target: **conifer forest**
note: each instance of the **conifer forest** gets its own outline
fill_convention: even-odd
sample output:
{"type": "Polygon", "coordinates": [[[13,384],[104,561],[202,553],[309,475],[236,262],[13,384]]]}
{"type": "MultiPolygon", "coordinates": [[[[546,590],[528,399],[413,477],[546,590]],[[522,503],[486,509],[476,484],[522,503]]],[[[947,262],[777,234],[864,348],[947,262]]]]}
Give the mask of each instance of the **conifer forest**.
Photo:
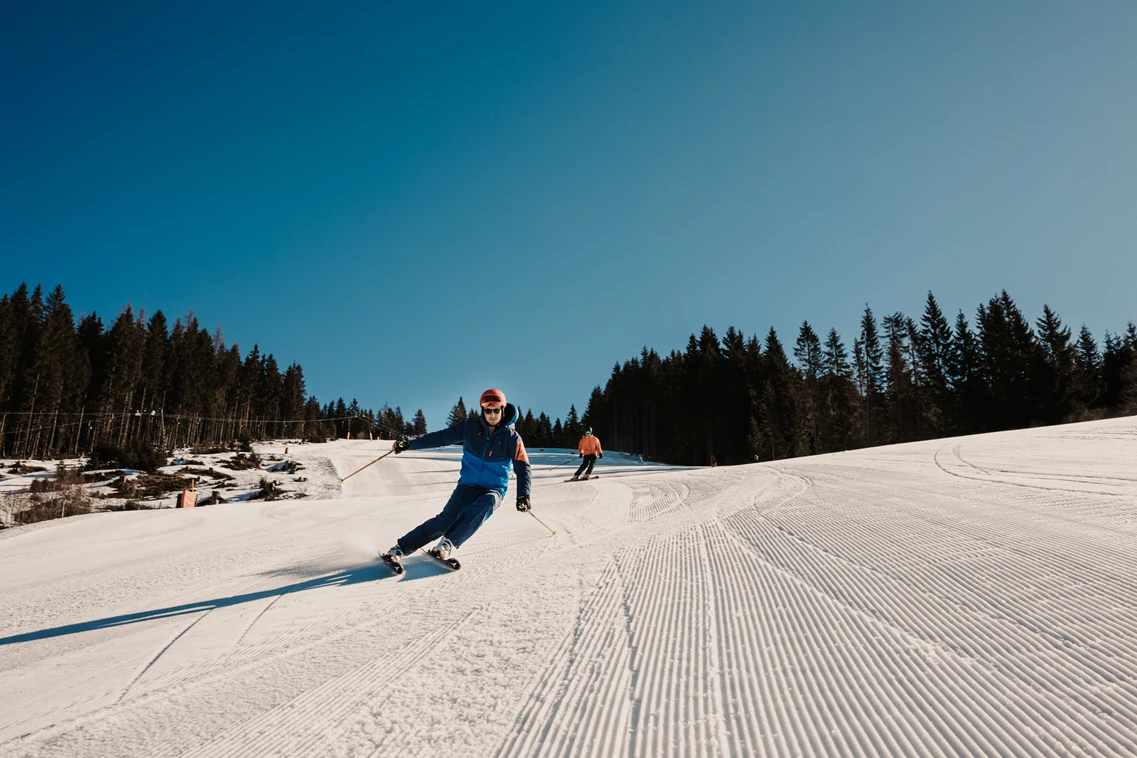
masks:
{"type": "Polygon", "coordinates": [[[101,450],[116,458],[124,450],[170,450],[180,447],[216,447],[254,439],[291,438],[322,441],[327,438],[371,435],[377,438],[425,432],[427,426],[421,410],[409,421],[398,408],[362,409],[356,400],[322,403],[306,393],[302,367],[295,362],[282,369],[272,353],[262,353],[257,345],[243,356],[237,344],[226,345],[219,329],[211,334],[191,313],[170,323],[160,310],[147,317],[127,305],[108,327],[95,312],[76,319],[60,285],[45,296],[40,285],[30,292],[23,283],[11,294],[0,297],[0,457],[41,459],[82,455],[101,450]]]}
{"type": "MultiPolygon", "coordinates": [[[[1137,330],[1131,322],[1123,332],[1105,332],[1100,343],[1085,325],[1075,334],[1048,305],[1032,324],[1005,290],[978,307],[971,321],[962,311],[949,320],[930,291],[919,320],[898,312],[879,318],[866,306],[850,346],[834,328],[822,333],[804,321],[789,348],[772,328],[762,340],[730,327],[721,338],[707,325],[684,348],[662,356],[652,348],[614,367],[604,386],[595,386],[581,415],[574,404],[563,419],[527,410],[516,425],[529,448],[575,447],[584,427],[591,427],[607,449],[642,455],[645,459],[684,465],[738,464],[833,452],[869,446],[1053,424],[1137,413],[1137,330]]],[[[356,400],[322,403],[306,392],[302,367],[295,362],[282,369],[272,353],[225,344],[219,328],[211,334],[191,313],[170,323],[160,310],[148,316],[127,305],[108,327],[95,312],[76,319],[60,285],[47,295],[23,284],[0,299],[0,457],[41,459],[91,454],[97,450],[172,449],[187,446],[224,446],[256,439],[390,438],[428,431],[421,409],[408,420],[399,408],[363,409],[356,400]]],[[[445,422],[452,425],[477,412],[460,398],[445,422]]]]}
{"type": "Polygon", "coordinates": [[[1075,335],[1048,306],[1032,325],[1005,290],[977,308],[972,322],[962,311],[949,321],[930,291],[919,320],[895,312],[879,319],[867,305],[850,347],[834,329],[821,334],[805,321],[789,347],[772,328],[764,338],[746,337],[732,326],[720,339],[709,326],[690,338],[685,350],[663,356],[645,347],[639,356],[615,366],[605,386],[593,389],[583,417],[609,448],[638,453],[653,460],[687,465],[736,464],[834,452],[870,446],[1137,414],[1137,329],[1131,321],[1123,333],[1105,332],[1100,344],[1084,324],[1075,335]]]}

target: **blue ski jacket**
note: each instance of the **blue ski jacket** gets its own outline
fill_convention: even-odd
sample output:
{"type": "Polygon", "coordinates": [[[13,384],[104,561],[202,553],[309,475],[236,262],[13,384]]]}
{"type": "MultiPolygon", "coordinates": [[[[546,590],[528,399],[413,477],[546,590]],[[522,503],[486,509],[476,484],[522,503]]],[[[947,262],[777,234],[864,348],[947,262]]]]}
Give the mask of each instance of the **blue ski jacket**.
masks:
{"type": "Polygon", "coordinates": [[[459,484],[495,490],[504,498],[507,489],[511,469],[516,468],[519,495],[529,496],[531,487],[530,465],[523,441],[514,426],[519,417],[519,411],[511,404],[506,404],[502,422],[491,435],[483,416],[479,415],[439,431],[408,438],[409,449],[415,450],[441,447],[461,443],[463,447],[462,464],[459,484]]]}

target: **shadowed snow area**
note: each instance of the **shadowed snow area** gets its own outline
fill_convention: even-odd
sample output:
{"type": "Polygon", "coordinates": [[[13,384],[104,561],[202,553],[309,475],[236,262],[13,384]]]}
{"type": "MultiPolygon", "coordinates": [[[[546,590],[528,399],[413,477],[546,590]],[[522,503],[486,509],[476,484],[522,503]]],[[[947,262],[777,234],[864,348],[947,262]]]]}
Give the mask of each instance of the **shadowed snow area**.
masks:
{"type": "Polygon", "coordinates": [[[478,534],[457,553],[464,567],[453,574],[420,554],[398,578],[374,558],[406,530],[438,511],[458,478],[459,448],[392,455],[339,485],[338,479],[379,456],[391,443],[356,441],[297,446],[289,458],[303,463],[316,497],[302,500],[237,502],[204,508],[91,514],[0,533],[0,756],[663,756],[784,756],[1137,755],[1137,417],[880,448],[742,467],[690,469],[645,465],[613,453],[598,462],[599,480],[566,483],[577,458],[563,451],[534,452],[533,510],[557,535],[514,508],[515,488],[478,534]]]}

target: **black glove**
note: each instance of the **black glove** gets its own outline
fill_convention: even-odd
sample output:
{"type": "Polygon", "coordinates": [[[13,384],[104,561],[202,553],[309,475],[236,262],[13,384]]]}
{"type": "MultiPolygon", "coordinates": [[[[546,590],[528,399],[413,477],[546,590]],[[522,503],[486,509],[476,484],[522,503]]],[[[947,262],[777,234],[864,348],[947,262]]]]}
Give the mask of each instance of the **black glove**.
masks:
{"type": "Polygon", "coordinates": [[[578,457],[583,458],[583,453],[578,453],[578,457]]]}
{"type": "Polygon", "coordinates": [[[602,458],[604,457],[602,453],[598,455],[598,458],[602,458]]]}
{"type": "Polygon", "coordinates": [[[526,512],[530,510],[531,506],[529,496],[525,495],[518,495],[516,502],[517,511],[526,512]]]}
{"type": "Polygon", "coordinates": [[[399,438],[394,442],[393,449],[395,454],[397,455],[404,451],[409,450],[409,441],[405,438],[399,438]]]}

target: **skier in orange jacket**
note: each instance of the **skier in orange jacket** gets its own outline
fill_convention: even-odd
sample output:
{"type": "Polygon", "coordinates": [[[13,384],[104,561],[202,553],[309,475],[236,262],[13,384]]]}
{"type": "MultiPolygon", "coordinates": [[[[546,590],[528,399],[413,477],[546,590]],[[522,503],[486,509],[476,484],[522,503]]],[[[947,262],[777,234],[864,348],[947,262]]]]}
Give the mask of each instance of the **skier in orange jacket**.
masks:
{"type": "Polygon", "coordinates": [[[584,460],[572,478],[573,480],[582,479],[586,480],[590,478],[596,459],[604,457],[600,442],[592,433],[591,428],[586,427],[578,445],[578,453],[584,460]]]}

